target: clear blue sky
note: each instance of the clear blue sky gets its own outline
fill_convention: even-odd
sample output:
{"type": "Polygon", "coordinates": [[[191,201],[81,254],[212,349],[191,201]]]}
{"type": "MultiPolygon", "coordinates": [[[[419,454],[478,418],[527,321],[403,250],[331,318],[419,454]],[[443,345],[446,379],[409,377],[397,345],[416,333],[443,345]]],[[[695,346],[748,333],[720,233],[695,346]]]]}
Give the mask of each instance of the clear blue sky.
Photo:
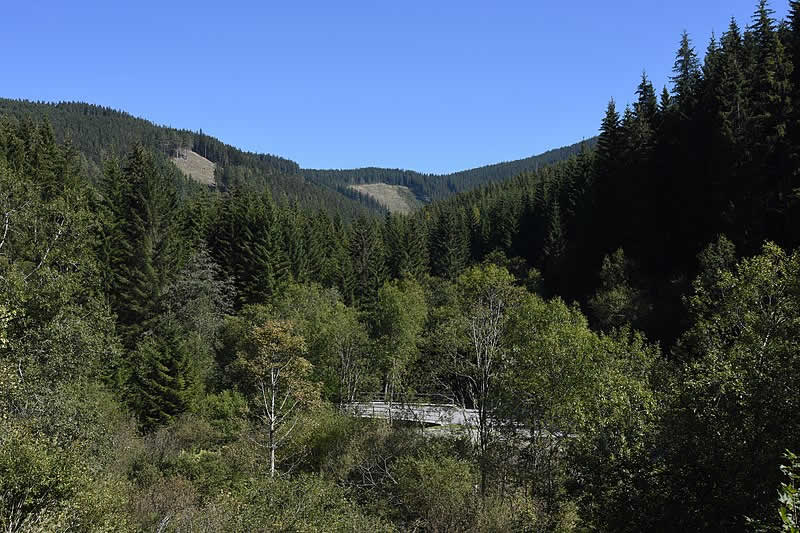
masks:
{"type": "MultiPolygon", "coordinates": [[[[204,2],[160,1],[57,1],[13,0],[4,3],[0,35],[0,96],[50,101],[79,100],[118,108],[161,124],[207,132],[244,149],[286,156],[307,168],[348,168],[373,165],[442,173],[527,156],[595,135],[609,97],[614,97],[622,107],[631,100],[643,68],[660,90],[669,75],[681,31],[687,29],[701,54],[713,29],[722,34],[733,15],[742,26],[748,25],[757,0],[642,0],[392,1],[357,2],[249,1],[204,2]]],[[[784,16],[788,0],[771,2],[778,16],[784,16]]]]}

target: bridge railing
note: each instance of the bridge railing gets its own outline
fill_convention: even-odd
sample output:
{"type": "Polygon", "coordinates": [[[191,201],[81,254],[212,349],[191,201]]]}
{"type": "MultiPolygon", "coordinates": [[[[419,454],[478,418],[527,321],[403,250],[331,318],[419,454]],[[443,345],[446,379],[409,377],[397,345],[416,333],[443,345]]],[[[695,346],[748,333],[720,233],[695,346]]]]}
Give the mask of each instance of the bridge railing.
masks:
{"type": "Polygon", "coordinates": [[[448,406],[457,407],[458,405],[453,396],[439,393],[425,393],[405,394],[396,396],[390,399],[380,392],[375,392],[371,393],[361,393],[355,396],[353,403],[389,403],[400,406],[405,404],[422,405],[448,406]]]}
{"type": "Polygon", "coordinates": [[[472,426],[476,424],[477,414],[474,409],[465,409],[454,401],[453,397],[448,395],[434,393],[432,394],[407,394],[388,402],[382,394],[363,394],[356,397],[354,402],[343,405],[345,409],[355,416],[373,418],[381,418],[422,423],[426,425],[463,425],[472,426]]]}

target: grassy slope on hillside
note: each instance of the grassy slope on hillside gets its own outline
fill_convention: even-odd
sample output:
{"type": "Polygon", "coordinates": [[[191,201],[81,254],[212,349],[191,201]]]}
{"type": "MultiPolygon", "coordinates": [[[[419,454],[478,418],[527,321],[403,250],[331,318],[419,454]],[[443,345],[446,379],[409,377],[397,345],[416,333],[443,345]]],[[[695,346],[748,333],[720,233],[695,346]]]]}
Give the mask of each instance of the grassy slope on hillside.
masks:
{"type": "Polygon", "coordinates": [[[379,203],[384,206],[393,213],[400,213],[407,214],[422,206],[422,202],[418,200],[412,190],[407,187],[382,183],[374,183],[372,184],[363,184],[350,186],[351,188],[369,196],[373,198],[379,203]]]}

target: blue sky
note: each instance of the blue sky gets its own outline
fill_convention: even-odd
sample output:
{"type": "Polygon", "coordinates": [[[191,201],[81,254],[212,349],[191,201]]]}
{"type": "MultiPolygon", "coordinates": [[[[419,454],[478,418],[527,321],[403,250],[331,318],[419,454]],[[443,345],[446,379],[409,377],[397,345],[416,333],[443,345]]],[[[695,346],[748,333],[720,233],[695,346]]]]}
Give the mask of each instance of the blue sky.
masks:
{"type": "MultiPolygon", "coordinates": [[[[631,101],[643,68],[660,91],[669,76],[681,31],[687,29],[701,54],[713,30],[722,33],[733,15],[743,27],[749,22],[757,0],[657,0],[490,1],[450,0],[349,2],[260,1],[194,2],[171,1],[103,2],[12,0],[4,4],[0,28],[0,96],[50,101],[79,100],[118,108],[161,124],[207,132],[241,148],[289,157],[305,168],[400,167],[429,172],[445,172],[524,157],[595,135],[609,98],[614,97],[621,106],[631,101]]],[[[788,1],[772,1],[777,16],[784,16],[788,1]]]]}

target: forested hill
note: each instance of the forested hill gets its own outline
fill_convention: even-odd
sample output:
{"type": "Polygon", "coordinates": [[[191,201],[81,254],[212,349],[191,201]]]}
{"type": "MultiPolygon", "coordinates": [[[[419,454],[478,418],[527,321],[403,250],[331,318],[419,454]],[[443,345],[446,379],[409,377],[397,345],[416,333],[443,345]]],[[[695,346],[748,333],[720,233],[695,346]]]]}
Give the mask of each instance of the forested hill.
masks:
{"type": "Polygon", "coordinates": [[[594,147],[596,138],[519,160],[494,164],[444,175],[425,174],[408,170],[373,168],[345,170],[323,170],[301,169],[296,162],[279,156],[242,151],[200,131],[193,131],[157,125],[147,120],[107,107],[79,102],[44,103],[0,98],[0,117],[13,117],[17,119],[48,120],[58,142],[69,141],[79,152],[84,173],[96,182],[103,173],[104,161],[110,157],[128,153],[138,141],[164,160],[173,157],[182,150],[190,150],[216,164],[213,180],[222,191],[239,185],[258,189],[268,188],[278,201],[295,201],[304,207],[342,213],[348,219],[365,210],[384,213],[387,209],[370,196],[352,189],[351,184],[382,183],[407,186],[421,202],[428,203],[486,184],[505,180],[524,172],[566,159],[578,153],[582,146],[594,147]]]}
{"type": "Polygon", "coordinates": [[[409,170],[370,167],[344,170],[329,170],[301,169],[302,175],[315,182],[344,190],[353,185],[376,183],[405,186],[412,190],[418,199],[426,203],[446,198],[454,194],[470,190],[485,184],[503,181],[525,172],[535,171],[544,166],[567,159],[578,154],[583,147],[592,148],[596,145],[597,138],[593,137],[579,143],[547,151],[541,154],[522,159],[494,164],[447,174],[427,174],[409,170]]]}
{"type": "Polygon", "coordinates": [[[242,151],[200,131],[196,132],[157,125],[149,121],[111,108],[79,102],[45,103],[0,98],[0,118],[39,122],[44,119],[49,123],[58,142],[68,141],[79,153],[83,173],[96,183],[103,174],[105,160],[129,153],[136,143],[141,143],[164,163],[182,148],[191,150],[216,164],[214,180],[219,189],[224,190],[239,186],[257,190],[269,189],[276,200],[283,203],[294,202],[311,209],[323,209],[331,214],[337,212],[349,219],[369,209],[383,211],[378,204],[366,197],[362,198],[355,194],[343,195],[329,188],[310,183],[300,176],[298,163],[273,155],[242,151]]]}

